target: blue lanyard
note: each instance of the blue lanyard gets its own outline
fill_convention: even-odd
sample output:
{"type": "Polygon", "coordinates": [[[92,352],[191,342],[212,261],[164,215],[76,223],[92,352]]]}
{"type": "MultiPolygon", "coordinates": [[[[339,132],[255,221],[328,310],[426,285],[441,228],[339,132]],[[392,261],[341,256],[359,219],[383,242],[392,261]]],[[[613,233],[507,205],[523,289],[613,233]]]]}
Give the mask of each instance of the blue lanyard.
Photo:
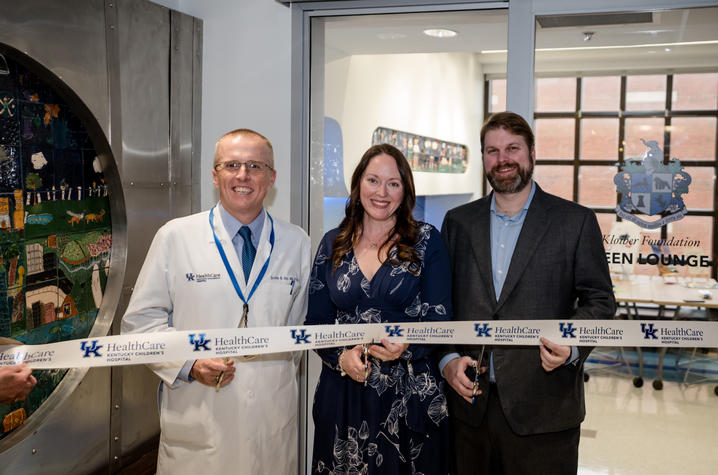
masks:
{"type": "Polygon", "coordinates": [[[211,209],[209,216],[209,221],[218,251],[237,294],[244,304],[246,310],[248,303],[264,276],[269,264],[274,245],[275,239],[273,220],[271,216],[267,213],[271,226],[271,231],[269,240],[270,244],[270,253],[265,262],[253,286],[246,299],[243,294],[237,281],[236,276],[229,263],[225,252],[221,243],[215,231],[213,223],[213,216],[214,208],[211,209]]]}

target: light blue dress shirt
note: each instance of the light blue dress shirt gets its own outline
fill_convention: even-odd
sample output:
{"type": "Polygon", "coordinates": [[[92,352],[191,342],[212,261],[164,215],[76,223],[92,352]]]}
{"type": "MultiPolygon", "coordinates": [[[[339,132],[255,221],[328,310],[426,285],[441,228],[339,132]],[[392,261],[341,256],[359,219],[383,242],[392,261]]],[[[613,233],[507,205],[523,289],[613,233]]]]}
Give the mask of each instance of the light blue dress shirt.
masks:
{"type": "MultiPolygon", "coordinates": [[[[242,266],[242,249],[244,241],[238,232],[241,227],[245,225],[250,228],[252,243],[256,249],[258,246],[265,219],[265,212],[263,208],[259,214],[250,224],[243,224],[233,216],[223,207],[221,203],[217,203],[217,210],[228,236],[233,236],[232,243],[236,253],[240,261],[240,273],[242,266]]],[[[187,360],[178,374],[177,379],[187,382],[195,380],[189,374],[193,365],[196,360],[187,360]]]]}
{"type": "MultiPolygon", "coordinates": [[[[490,208],[490,227],[492,272],[494,288],[497,302],[501,294],[505,280],[518,239],[523,226],[528,209],[535,193],[535,183],[532,181],[530,194],[522,210],[512,217],[496,211],[495,193],[492,197],[490,208]]],[[[493,362],[493,353],[490,353],[490,381],[495,383],[495,378],[493,362]]]]}

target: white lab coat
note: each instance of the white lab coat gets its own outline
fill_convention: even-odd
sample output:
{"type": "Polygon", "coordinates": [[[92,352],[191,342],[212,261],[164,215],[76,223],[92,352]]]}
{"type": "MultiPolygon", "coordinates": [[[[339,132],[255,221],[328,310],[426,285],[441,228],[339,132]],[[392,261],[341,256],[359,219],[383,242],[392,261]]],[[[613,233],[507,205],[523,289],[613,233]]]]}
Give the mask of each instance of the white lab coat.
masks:
{"type": "MultiPolygon", "coordinates": [[[[217,393],[214,387],[176,380],[184,361],[149,365],[165,384],[161,397],[161,433],[157,474],[295,474],[298,466],[297,390],[297,354],[279,353],[262,356],[252,361],[236,361],[235,379],[217,393]]],[[[208,219],[209,211],[169,221],[157,232],[140,273],[122,324],[122,333],[133,333],[238,327],[244,304],[237,295],[216,247],[208,219]],[[186,274],[217,274],[219,278],[189,280],[186,274]]],[[[306,296],[311,267],[310,239],[301,228],[274,218],[275,242],[268,268],[261,283],[249,301],[248,327],[295,325],[301,324],[306,314],[306,296]]],[[[245,298],[270,253],[271,222],[266,215],[248,287],[245,283],[238,257],[221,221],[220,213],[214,211],[214,226],[245,298]]]]}

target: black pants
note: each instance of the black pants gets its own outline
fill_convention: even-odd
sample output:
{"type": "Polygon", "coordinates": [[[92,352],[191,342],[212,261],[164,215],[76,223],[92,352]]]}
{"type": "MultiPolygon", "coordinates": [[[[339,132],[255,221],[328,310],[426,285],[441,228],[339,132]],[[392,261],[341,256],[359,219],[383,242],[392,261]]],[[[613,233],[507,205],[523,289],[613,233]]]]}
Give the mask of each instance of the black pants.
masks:
{"type": "Polygon", "coordinates": [[[458,475],[572,475],[577,474],[580,427],[558,432],[524,436],[515,434],[506,421],[495,385],[491,384],[487,411],[478,429],[452,418],[452,438],[453,464],[451,473],[458,475]]]}

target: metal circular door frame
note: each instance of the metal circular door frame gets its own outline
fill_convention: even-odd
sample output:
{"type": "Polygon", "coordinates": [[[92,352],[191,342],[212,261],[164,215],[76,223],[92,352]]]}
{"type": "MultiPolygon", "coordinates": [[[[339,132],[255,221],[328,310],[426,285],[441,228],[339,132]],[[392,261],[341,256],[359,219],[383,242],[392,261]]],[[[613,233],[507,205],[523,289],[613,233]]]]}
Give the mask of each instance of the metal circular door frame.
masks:
{"type": "MultiPolygon", "coordinates": [[[[127,252],[127,225],[125,203],[119,171],[107,139],[97,120],[79,96],[58,76],[43,65],[27,55],[8,45],[0,42],[0,53],[39,75],[70,108],[82,123],[95,149],[107,182],[110,207],[112,234],[112,243],[108,278],[98,314],[87,338],[107,335],[120,300],[125,271],[127,252]]],[[[0,453],[1,453],[39,431],[43,423],[56,407],[61,406],[71,395],[86,375],[88,368],[70,368],[53,392],[25,422],[6,437],[0,440],[0,453]]]]}

